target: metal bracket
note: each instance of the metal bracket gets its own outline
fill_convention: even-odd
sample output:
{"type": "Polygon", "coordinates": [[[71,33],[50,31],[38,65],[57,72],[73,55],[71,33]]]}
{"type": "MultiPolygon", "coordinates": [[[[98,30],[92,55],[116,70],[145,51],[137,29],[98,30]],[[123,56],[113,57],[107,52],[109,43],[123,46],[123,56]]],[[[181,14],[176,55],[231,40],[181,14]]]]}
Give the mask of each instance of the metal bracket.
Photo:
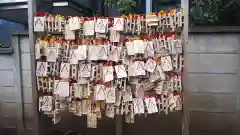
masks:
{"type": "Polygon", "coordinates": [[[0,48],[0,54],[13,54],[13,48],[9,46],[9,47],[4,48],[0,48]]]}

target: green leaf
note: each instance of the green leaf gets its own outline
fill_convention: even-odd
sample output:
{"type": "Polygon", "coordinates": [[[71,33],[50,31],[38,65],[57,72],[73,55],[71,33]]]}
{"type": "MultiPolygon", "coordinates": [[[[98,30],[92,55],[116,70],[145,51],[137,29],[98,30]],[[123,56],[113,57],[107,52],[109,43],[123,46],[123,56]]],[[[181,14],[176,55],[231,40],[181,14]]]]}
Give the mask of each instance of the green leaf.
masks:
{"type": "Polygon", "coordinates": [[[190,16],[193,20],[192,19],[193,23],[197,24],[202,23],[200,24],[211,25],[236,25],[237,22],[239,25],[240,20],[239,15],[240,17],[240,9],[239,11],[240,5],[240,1],[238,0],[202,0],[203,2],[204,3],[200,5],[194,4],[196,5],[191,5],[190,12],[190,16]],[[200,17],[201,19],[198,18],[200,17]]]}
{"type": "Polygon", "coordinates": [[[134,0],[116,0],[118,1],[114,0],[105,0],[105,5],[109,5],[117,3],[115,4],[117,4],[119,9],[116,10],[118,10],[122,13],[131,13],[134,9],[136,6],[136,1],[134,0]]]}

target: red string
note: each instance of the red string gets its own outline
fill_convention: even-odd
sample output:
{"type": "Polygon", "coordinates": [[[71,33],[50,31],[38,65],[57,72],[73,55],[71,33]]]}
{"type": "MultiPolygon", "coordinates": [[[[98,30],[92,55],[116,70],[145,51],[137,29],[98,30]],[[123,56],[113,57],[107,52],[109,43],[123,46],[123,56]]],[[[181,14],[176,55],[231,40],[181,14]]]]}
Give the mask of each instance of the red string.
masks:
{"type": "Polygon", "coordinates": [[[35,15],[41,17],[48,15],[48,12],[36,12],[35,15]]]}

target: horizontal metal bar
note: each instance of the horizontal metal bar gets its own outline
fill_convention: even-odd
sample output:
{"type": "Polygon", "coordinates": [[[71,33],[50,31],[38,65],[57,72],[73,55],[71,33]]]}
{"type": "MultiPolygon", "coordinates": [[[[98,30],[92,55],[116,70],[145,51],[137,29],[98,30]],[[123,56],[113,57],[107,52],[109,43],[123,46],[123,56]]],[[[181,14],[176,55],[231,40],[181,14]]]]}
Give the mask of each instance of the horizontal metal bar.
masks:
{"type": "MultiPolygon", "coordinates": [[[[5,101],[1,102],[1,103],[5,104],[3,103],[6,103],[9,104],[7,103],[12,104],[18,104],[14,101],[3,102],[5,101]]],[[[1,68],[1,70],[2,70],[2,69],[1,68]]],[[[8,70],[8,69],[7,68],[7,70],[8,70]]],[[[4,87],[5,87],[5,86],[4,85],[4,87]]]]}
{"type": "Polygon", "coordinates": [[[0,10],[8,10],[21,9],[27,9],[28,8],[28,4],[21,3],[20,5],[20,3],[18,4],[5,5],[5,6],[0,4],[0,10]]]}
{"type": "Polygon", "coordinates": [[[203,110],[192,110],[189,112],[193,113],[191,112],[205,113],[209,113],[207,114],[211,113],[224,114],[235,114],[235,112],[225,112],[217,111],[203,110]]]}
{"type": "Polygon", "coordinates": [[[8,119],[12,119],[16,120],[16,118],[11,116],[2,116],[2,118],[8,119]]]}
{"type": "MultiPolygon", "coordinates": [[[[26,9],[28,8],[28,4],[26,3],[15,3],[8,5],[3,5],[5,4],[1,5],[0,3],[0,10],[7,10],[22,9],[26,9]]],[[[85,10],[79,10],[82,8],[80,8],[76,5],[75,5],[71,2],[53,2],[53,6],[56,7],[68,7],[80,12],[82,12],[85,10]]]]}
{"type": "Polygon", "coordinates": [[[20,3],[27,2],[29,0],[1,0],[0,3],[1,4],[11,4],[20,3]]]}
{"type": "Polygon", "coordinates": [[[205,26],[201,27],[196,27],[198,26],[191,28],[189,28],[189,33],[200,33],[198,34],[205,33],[214,33],[212,34],[217,33],[240,33],[240,26],[210,26],[212,27],[208,26],[204,27],[205,26]]]}
{"type": "Polygon", "coordinates": [[[18,31],[15,30],[13,31],[11,31],[12,36],[20,36],[18,35],[24,36],[28,36],[28,31],[24,30],[16,30],[18,31]]]}
{"type": "Polygon", "coordinates": [[[218,74],[223,75],[237,75],[237,72],[228,72],[224,73],[218,72],[213,73],[215,72],[188,72],[188,74],[209,74],[213,75],[217,74],[220,75],[218,74]]]}
{"type": "Polygon", "coordinates": [[[208,90],[204,90],[208,92],[198,92],[192,91],[189,93],[194,94],[208,94],[212,95],[215,94],[213,95],[218,94],[226,94],[231,95],[235,93],[222,92],[219,92],[215,93],[217,92],[212,92],[208,90]]]}
{"type": "Polygon", "coordinates": [[[199,55],[204,54],[238,54],[238,51],[228,52],[221,52],[215,51],[217,52],[188,52],[185,54],[201,54],[199,55]]]}
{"type": "Polygon", "coordinates": [[[0,48],[0,54],[12,54],[13,52],[13,48],[0,48]]]}

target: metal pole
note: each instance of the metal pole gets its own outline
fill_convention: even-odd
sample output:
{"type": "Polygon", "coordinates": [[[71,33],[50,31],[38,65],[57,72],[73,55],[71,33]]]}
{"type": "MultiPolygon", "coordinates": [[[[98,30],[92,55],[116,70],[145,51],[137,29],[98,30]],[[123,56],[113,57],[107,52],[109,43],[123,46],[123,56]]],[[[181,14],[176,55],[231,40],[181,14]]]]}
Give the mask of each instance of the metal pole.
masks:
{"type": "Polygon", "coordinates": [[[19,105],[19,114],[20,114],[18,119],[19,121],[19,134],[21,134],[25,129],[25,125],[24,105],[24,96],[23,92],[22,69],[22,61],[21,52],[20,41],[19,36],[16,35],[12,37],[12,41],[14,44],[14,52],[15,66],[14,71],[15,69],[15,79],[16,91],[18,91],[18,95],[20,96],[20,99],[18,103],[19,105]]]}
{"type": "Polygon", "coordinates": [[[146,14],[152,12],[152,0],[146,0],[146,6],[145,11],[146,9],[146,14]]]}
{"type": "Polygon", "coordinates": [[[35,59],[35,34],[33,30],[33,27],[34,15],[37,9],[37,0],[28,0],[28,20],[29,36],[30,52],[31,68],[32,86],[32,99],[33,117],[34,121],[33,130],[33,135],[41,135],[40,132],[39,125],[39,121],[38,104],[38,96],[36,84],[36,77],[35,70],[36,72],[35,59]]]}
{"type": "Polygon", "coordinates": [[[188,99],[189,97],[188,84],[187,79],[188,81],[188,71],[186,66],[188,61],[187,44],[188,46],[188,38],[189,20],[189,0],[181,0],[181,8],[183,9],[184,19],[183,37],[184,38],[183,42],[184,54],[184,60],[183,77],[183,84],[184,88],[183,97],[183,107],[184,111],[183,122],[183,135],[189,135],[190,128],[189,113],[189,103],[188,99]]]}

